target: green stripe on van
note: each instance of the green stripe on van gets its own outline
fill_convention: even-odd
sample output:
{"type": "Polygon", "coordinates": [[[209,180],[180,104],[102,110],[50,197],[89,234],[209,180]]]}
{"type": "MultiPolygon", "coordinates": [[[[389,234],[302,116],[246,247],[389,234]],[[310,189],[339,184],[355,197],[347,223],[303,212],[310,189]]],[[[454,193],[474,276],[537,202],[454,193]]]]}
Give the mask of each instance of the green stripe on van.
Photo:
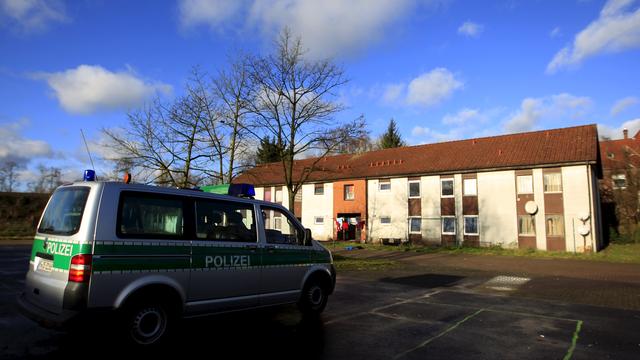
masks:
{"type": "Polygon", "coordinates": [[[45,239],[36,237],[32,246],[31,261],[35,259],[37,253],[45,253],[53,256],[53,267],[62,270],[69,270],[71,259],[74,255],[81,254],[91,254],[91,244],[87,243],[71,242],[67,242],[49,239],[47,239],[47,248],[44,247],[45,239]]]}

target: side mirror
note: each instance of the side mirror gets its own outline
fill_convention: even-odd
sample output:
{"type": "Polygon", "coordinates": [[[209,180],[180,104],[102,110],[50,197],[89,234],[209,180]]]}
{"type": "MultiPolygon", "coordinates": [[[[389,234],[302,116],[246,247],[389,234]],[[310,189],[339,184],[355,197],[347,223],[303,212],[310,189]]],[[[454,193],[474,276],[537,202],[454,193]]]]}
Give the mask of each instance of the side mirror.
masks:
{"type": "Polygon", "coordinates": [[[310,229],[306,228],[305,227],[304,234],[305,234],[304,243],[305,246],[310,246],[312,243],[312,233],[310,229]]]}

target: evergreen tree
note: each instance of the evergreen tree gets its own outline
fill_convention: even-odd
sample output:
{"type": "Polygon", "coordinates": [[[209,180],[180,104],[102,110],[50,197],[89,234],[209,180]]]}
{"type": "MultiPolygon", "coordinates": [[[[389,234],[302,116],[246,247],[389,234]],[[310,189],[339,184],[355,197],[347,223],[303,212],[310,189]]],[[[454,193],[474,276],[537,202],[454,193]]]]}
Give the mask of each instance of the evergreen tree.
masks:
{"type": "Polygon", "coordinates": [[[282,158],[282,149],[278,145],[275,137],[271,138],[268,136],[266,136],[260,140],[260,144],[257,151],[256,156],[256,164],[262,164],[280,161],[282,158]]]}
{"type": "Polygon", "coordinates": [[[406,145],[404,141],[401,137],[396,124],[395,120],[392,118],[390,122],[386,132],[379,137],[379,147],[382,149],[401,147],[406,145]]]}

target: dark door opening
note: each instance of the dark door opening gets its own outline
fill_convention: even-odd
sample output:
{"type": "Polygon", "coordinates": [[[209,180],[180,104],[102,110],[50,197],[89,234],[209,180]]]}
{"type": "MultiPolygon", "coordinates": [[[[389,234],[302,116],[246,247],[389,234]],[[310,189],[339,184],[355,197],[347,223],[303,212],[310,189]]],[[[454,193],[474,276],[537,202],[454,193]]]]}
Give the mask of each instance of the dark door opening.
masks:
{"type": "Polygon", "coordinates": [[[358,225],[361,219],[361,213],[338,213],[336,219],[336,229],[338,229],[338,224],[340,224],[340,229],[337,233],[336,239],[339,241],[346,240],[344,241],[356,240],[360,240],[361,234],[361,230],[358,225]],[[342,225],[346,221],[347,226],[342,225]]]}

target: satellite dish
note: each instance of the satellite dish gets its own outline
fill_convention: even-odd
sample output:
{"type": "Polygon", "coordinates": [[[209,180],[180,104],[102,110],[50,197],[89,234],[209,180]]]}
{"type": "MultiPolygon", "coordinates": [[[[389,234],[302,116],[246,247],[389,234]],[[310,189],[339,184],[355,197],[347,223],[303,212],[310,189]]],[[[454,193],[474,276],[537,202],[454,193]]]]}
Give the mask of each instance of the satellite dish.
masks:
{"type": "Polygon", "coordinates": [[[525,210],[528,214],[533,215],[538,211],[538,207],[536,203],[533,201],[528,201],[525,205],[525,210]]]}
{"type": "Polygon", "coordinates": [[[590,231],[590,228],[587,226],[583,225],[578,228],[578,231],[581,236],[585,236],[589,235],[590,231]]]}
{"type": "Polygon", "coordinates": [[[579,220],[585,222],[590,219],[590,214],[587,212],[581,212],[578,216],[579,220]]]}

